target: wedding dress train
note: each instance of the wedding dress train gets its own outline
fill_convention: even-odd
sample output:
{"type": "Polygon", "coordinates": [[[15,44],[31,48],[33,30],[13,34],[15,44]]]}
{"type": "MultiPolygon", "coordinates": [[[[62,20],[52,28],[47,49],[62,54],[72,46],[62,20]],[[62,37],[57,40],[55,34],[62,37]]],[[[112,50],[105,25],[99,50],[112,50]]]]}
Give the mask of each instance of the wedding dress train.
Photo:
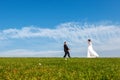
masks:
{"type": "Polygon", "coordinates": [[[90,58],[95,58],[100,56],[94,51],[94,50],[92,46],[92,42],[90,42],[88,48],[87,57],[90,58]]]}

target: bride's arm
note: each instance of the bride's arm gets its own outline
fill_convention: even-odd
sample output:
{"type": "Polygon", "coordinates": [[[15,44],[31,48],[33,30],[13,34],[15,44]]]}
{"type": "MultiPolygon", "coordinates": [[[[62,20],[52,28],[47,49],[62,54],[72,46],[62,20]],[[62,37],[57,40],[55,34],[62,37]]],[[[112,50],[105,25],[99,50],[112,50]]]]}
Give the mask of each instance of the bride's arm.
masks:
{"type": "Polygon", "coordinates": [[[92,42],[88,42],[88,45],[92,45],[92,42]]]}

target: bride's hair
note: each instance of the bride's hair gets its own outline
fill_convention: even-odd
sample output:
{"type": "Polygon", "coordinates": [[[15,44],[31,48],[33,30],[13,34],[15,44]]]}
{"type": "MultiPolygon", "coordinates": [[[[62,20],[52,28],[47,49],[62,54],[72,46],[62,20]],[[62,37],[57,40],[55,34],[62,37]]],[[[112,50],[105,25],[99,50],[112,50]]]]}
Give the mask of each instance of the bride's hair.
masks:
{"type": "Polygon", "coordinates": [[[92,39],[88,39],[89,43],[91,40],[92,39]]]}

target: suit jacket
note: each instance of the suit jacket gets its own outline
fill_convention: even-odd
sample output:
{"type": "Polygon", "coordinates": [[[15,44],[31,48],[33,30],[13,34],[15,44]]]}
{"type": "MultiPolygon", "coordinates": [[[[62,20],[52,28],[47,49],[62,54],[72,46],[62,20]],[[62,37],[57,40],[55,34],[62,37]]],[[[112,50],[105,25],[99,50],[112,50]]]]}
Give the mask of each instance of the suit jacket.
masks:
{"type": "Polygon", "coordinates": [[[68,52],[69,49],[67,45],[65,43],[64,46],[64,51],[67,52],[68,52]]]}

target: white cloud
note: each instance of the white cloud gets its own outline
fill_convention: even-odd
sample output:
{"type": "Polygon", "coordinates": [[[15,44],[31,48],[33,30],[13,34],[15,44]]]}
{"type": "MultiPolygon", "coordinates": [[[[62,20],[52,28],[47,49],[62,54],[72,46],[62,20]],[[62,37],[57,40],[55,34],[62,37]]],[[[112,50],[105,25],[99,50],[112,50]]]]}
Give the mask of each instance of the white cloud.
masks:
{"type": "MultiPolygon", "coordinates": [[[[112,24],[108,25],[104,24],[106,25],[101,24],[97,25],[93,24],[87,24],[82,25],[79,23],[65,23],[60,25],[59,25],[54,29],[45,28],[33,27],[24,27],[20,29],[8,29],[0,31],[0,40],[8,39],[13,39],[30,38],[49,38],[58,41],[62,41],[62,42],[66,40],[70,42],[69,43],[71,47],[74,50],[76,50],[76,52],[80,53],[79,49],[78,48],[82,49],[81,52],[81,53],[85,52],[87,45],[87,39],[90,38],[92,39],[94,46],[96,50],[104,52],[105,51],[111,51],[109,50],[116,51],[120,51],[120,25],[116,25],[112,24]]],[[[20,52],[21,50],[20,51],[16,51],[16,53],[21,53],[28,55],[32,55],[38,52],[25,51],[20,52]],[[30,54],[27,54],[28,53],[30,54]]],[[[11,54],[13,54],[10,52],[6,52],[11,54]]],[[[42,55],[41,52],[40,55],[42,55]]],[[[48,51],[47,53],[49,53],[48,51]]],[[[15,54],[17,55],[19,54],[15,54]]]]}
{"type": "Polygon", "coordinates": [[[3,52],[2,51],[0,56],[3,57],[56,57],[54,56],[61,57],[63,55],[63,51],[37,51],[22,49],[14,49],[16,50],[11,50],[3,52]]]}

